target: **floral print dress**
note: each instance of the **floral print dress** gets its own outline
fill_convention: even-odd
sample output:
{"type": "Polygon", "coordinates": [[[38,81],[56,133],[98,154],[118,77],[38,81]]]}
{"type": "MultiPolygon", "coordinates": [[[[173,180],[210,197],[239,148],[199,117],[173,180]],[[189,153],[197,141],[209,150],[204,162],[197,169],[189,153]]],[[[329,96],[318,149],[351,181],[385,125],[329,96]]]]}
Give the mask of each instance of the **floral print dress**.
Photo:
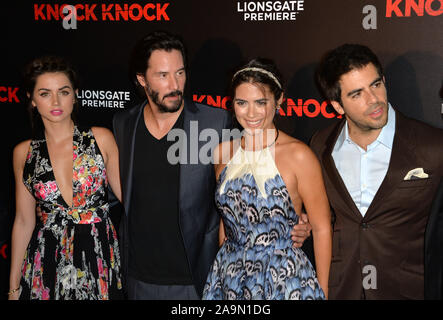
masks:
{"type": "Polygon", "coordinates": [[[316,273],[309,260],[301,249],[292,247],[290,231],[293,226],[298,223],[298,218],[283,180],[277,168],[269,147],[259,151],[246,151],[239,147],[232,159],[221,172],[216,193],[216,203],[223,220],[227,239],[219,251],[211,268],[204,288],[203,299],[212,300],[295,300],[326,299],[316,277],[316,273]]]}
{"type": "Polygon", "coordinates": [[[35,228],[26,251],[22,271],[20,299],[103,300],[121,298],[121,290],[120,257],[116,231],[108,215],[109,211],[106,171],[103,158],[90,129],[81,130],[75,126],[73,138],[73,202],[71,207],[65,202],[57,185],[51,164],[45,139],[31,141],[23,173],[23,182],[34,197],[42,212],[42,221],[37,219],[35,228]]]}

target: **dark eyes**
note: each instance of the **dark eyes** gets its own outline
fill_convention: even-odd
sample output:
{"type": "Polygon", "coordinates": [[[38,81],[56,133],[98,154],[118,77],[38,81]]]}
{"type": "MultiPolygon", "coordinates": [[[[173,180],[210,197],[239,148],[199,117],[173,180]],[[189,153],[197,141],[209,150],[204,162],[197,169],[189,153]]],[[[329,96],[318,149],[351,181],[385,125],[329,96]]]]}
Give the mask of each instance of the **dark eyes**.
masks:
{"type": "MultiPolygon", "coordinates": [[[[185,73],[185,71],[183,70],[181,70],[175,73],[179,76],[183,76],[185,73]]],[[[167,73],[159,73],[159,77],[162,78],[163,78],[167,77],[167,73]]]]}
{"type": "MultiPolygon", "coordinates": [[[[257,105],[262,106],[266,106],[267,104],[267,100],[259,100],[255,102],[257,105]]],[[[234,103],[239,106],[243,106],[246,105],[246,101],[244,101],[238,100],[234,103]]]]}
{"type": "MultiPolygon", "coordinates": [[[[372,84],[371,86],[376,89],[380,88],[382,86],[383,82],[381,81],[382,80],[378,81],[372,84]]],[[[361,91],[357,91],[359,92],[356,92],[350,96],[351,98],[352,99],[356,99],[360,97],[361,95],[361,91]]]]}
{"type": "Polygon", "coordinates": [[[382,82],[380,81],[379,81],[373,84],[375,85],[372,85],[376,88],[380,87],[382,82]]]}
{"type": "MultiPolygon", "coordinates": [[[[67,96],[71,94],[71,92],[67,90],[63,90],[58,93],[63,96],[67,96]]],[[[51,94],[49,92],[45,91],[38,94],[42,97],[47,97],[51,94]]]]}

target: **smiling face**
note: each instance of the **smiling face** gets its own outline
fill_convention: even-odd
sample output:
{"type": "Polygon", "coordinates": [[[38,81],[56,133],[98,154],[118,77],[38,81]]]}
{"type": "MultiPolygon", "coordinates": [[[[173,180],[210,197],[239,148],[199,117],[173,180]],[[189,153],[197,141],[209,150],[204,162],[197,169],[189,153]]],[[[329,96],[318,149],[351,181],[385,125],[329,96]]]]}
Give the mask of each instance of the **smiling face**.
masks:
{"type": "Polygon", "coordinates": [[[147,96],[151,107],[157,108],[158,112],[177,112],[183,105],[183,94],[186,78],[186,74],[182,55],[180,51],[175,49],[170,51],[162,50],[154,50],[149,58],[148,65],[145,75],[136,75],[140,85],[144,87],[147,96]]]}
{"type": "Polygon", "coordinates": [[[53,122],[71,121],[71,115],[76,98],[72,84],[66,74],[62,72],[48,72],[37,77],[34,89],[32,93],[31,102],[33,107],[36,107],[41,116],[44,123],[53,122]]]}
{"type": "Polygon", "coordinates": [[[243,82],[235,90],[235,95],[233,101],[235,115],[237,120],[247,133],[254,135],[262,132],[267,129],[271,129],[275,128],[273,121],[277,105],[281,104],[283,97],[281,97],[277,102],[268,85],[258,83],[243,82]]]}
{"type": "Polygon", "coordinates": [[[333,100],[331,103],[336,111],[340,114],[344,114],[348,123],[350,134],[358,134],[374,132],[380,132],[382,128],[386,125],[388,117],[388,110],[387,93],[384,78],[378,74],[377,70],[373,64],[370,63],[360,69],[354,69],[340,77],[341,98],[342,103],[333,100]]]}

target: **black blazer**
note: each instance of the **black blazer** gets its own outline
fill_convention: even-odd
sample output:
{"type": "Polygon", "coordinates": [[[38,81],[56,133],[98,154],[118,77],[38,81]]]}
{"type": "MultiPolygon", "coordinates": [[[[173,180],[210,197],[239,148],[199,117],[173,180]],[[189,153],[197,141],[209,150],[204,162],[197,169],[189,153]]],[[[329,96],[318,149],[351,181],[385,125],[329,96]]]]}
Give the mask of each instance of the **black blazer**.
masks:
{"type": "Polygon", "coordinates": [[[439,300],[443,300],[443,179],[442,179],[433,202],[429,219],[426,230],[425,239],[425,299],[439,300]]]}
{"type": "MultiPolygon", "coordinates": [[[[195,130],[199,133],[203,130],[208,128],[216,130],[220,143],[222,139],[222,129],[231,128],[231,118],[229,113],[225,110],[194,103],[189,100],[185,100],[184,109],[184,130],[187,136],[187,156],[188,160],[186,164],[180,163],[179,192],[179,223],[186,253],[193,280],[197,292],[201,297],[208,272],[218,250],[218,234],[220,217],[216,209],[214,200],[216,181],[214,169],[211,163],[204,164],[199,162],[195,164],[190,163],[191,150],[190,136],[195,130]]],[[[128,256],[127,219],[131,209],[131,197],[133,170],[133,160],[136,128],[139,120],[142,115],[146,101],[137,106],[115,115],[113,122],[114,133],[119,150],[120,174],[122,189],[122,197],[125,214],[121,221],[120,230],[120,240],[122,256],[123,281],[127,278],[128,262],[128,256]]],[[[202,148],[207,142],[198,140],[198,151],[202,148]]]]}

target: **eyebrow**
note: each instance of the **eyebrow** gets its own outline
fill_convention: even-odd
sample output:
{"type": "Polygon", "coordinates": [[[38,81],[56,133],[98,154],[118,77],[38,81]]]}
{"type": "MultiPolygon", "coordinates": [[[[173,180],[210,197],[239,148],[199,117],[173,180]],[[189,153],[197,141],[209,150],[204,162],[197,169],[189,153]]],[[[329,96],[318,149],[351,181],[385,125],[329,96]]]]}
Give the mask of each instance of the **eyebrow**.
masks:
{"type": "MultiPolygon", "coordinates": [[[[67,85],[65,86],[64,86],[58,89],[59,90],[67,89],[71,89],[71,87],[67,85]]],[[[42,88],[38,89],[38,91],[52,91],[49,89],[45,88],[42,88]]]]}
{"type": "MultiPolygon", "coordinates": [[[[157,71],[159,72],[155,72],[155,74],[165,74],[171,72],[169,71],[157,71]]],[[[184,71],[185,71],[185,67],[184,66],[180,68],[175,71],[175,72],[184,71]]]]}
{"type": "MultiPolygon", "coordinates": [[[[354,94],[362,91],[364,89],[361,88],[353,90],[348,93],[347,94],[348,97],[354,94]]],[[[370,83],[370,87],[371,86],[378,82],[382,81],[382,77],[378,77],[378,78],[374,80],[374,81],[370,83]]]]}
{"type": "MultiPolygon", "coordinates": [[[[255,102],[266,102],[270,99],[266,98],[260,98],[262,99],[257,99],[253,101],[255,102]]],[[[248,100],[243,99],[239,98],[235,98],[234,101],[237,102],[248,102],[248,100]]]]}

